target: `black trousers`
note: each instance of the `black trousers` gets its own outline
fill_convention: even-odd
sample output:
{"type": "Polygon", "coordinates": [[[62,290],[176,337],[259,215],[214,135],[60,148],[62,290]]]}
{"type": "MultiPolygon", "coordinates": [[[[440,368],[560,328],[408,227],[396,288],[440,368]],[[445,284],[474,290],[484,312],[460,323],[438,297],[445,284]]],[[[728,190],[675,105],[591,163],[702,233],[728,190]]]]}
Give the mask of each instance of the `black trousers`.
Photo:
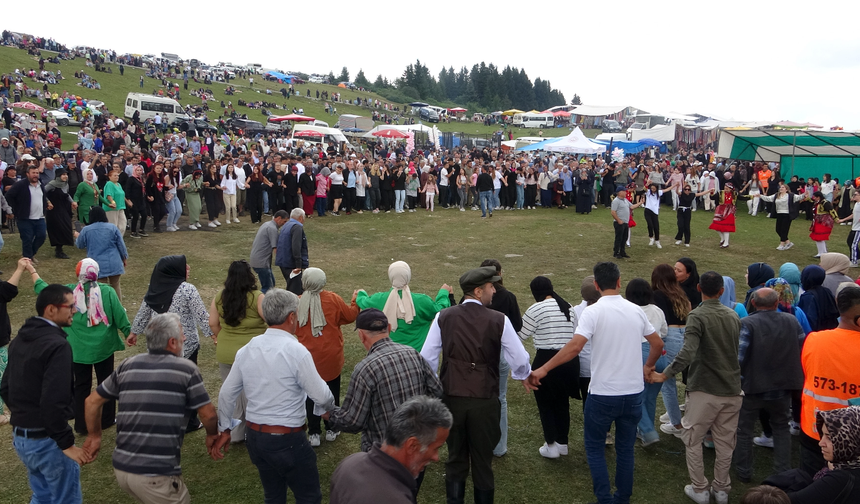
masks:
{"type": "Polygon", "coordinates": [[[351,213],[355,209],[356,193],[355,188],[345,188],[344,195],[344,203],[343,208],[347,211],[345,212],[351,213]]]}
{"type": "Polygon", "coordinates": [[[455,482],[466,481],[471,466],[473,485],[479,490],[494,490],[494,477],[492,469],[493,450],[501,436],[500,424],[501,406],[497,397],[482,399],[446,396],[442,399],[453,415],[453,424],[447,439],[448,457],[446,464],[446,480],[455,482]]]}
{"type": "Polygon", "coordinates": [[[691,210],[688,208],[683,208],[679,207],[677,211],[677,225],[678,231],[675,237],[675,240],[680,240],[683,238],[685,244],[689,244],[691,233],[690,227],[691,221],[691,210]]]}
{"type": "Polygon", "coordinates": [[[208,218],[209,222],[216,220],[218,217],[220,208],[220,204],[217,197],[220,191],[208,189],[204,191],[204,196],[208,218]]]}
{"type": "Polygon", "coordinates": [[[280,269],[285,280],[287,286],[287,290],[299,296],[303,294],[302,277],[303,273],[300,273],[296,276],[291,279],[290,276],[292,269],[281,266],[280,269]]]}
{"type": "MultiPolygon", "coordinates": [[[[542,381],[540,388],[535,391],[535,397],[546,443],[553,443],[568,444],[570,425],[570,398],[581,398],[578,386],[579,374],[579,359],[575,358],[557,367],[548,373],[542,381]]],[[[552,358],[559,351],[550,349],[537,349],[532,366],[533,369],[538,369],[552,358]]]]}
{"type": "Polygon", "coordinates": [[[789,233],[791,225],[791,219],[788,213],[783,214],[777,213],[776,216],[776,232],[778,235],[781,242],[785,242],[789,240],[789,233]]]}
{"type": "MultiPolygon", "coordinates": [[[[112,355],[103,361],[93,364],[73,364],[74,376],[74,395],[75,411],[74,430],[79,433],[87,433],[85,414],[85,401],[92,391],[92,375],[95,370],[97,385],[101,383],[110,376],[114,369],[114,356],[112,355]]],[[[102,412],[101,427],[104,429],[114,425],[116,416],[116,401],[111,400],[104,404],[102,412]]]]}
{"type": "Polygon", "coordinates": [[[131,232],[143,231],[145,227],[147,219],[146,209],[142,203],[140,205],[136,205],[130,208],[127,208],[127,212],[130,217],[131,232]]]}
{"type": "Polygon", "coordinates": [[[646,222],[648,230],[649,238],[654,237],[656,241],[660,240],[659,218],[658,214],[647,208],[644,211],[644,215],[646,222]]]}
{"type": "MultiPolygon", "coordinates": [[[[192,431],[197,429],[200,423],[196,410],[190,413],[187,429],[188,432],[192,431]]],[[[194,353],[187,358],[191,361],[196,365],[198,361],[199,348],[193,352],[194,353]]]]}
{"type": "Polygon", "coordinates": [[[629,228],[627,223],[620,224],[616,221],[613,222],[615,232],[614,247],[614,256],[625,255],[625,247],[628,234],[629,228]]]}
{"type": "Polygon", "coordinates": [[[448,195],[449,187],[439,185],[439,207],[448,207],[448,195]]]}
{"type": "Polygon", "coordinates": [[[524,207],[534,207],[536,203],[537,193],[537,186],[533,184],[534,185],[526,185],[525,194],[525,200],[524,207]]]}
{"type": "MultiPolygon", "coordinates": [[[[310,398],[306,398],[306,409],[309,434],[321,434],[322,432],[320,426],[321,417],[313,414],[314,407],[314,403],[310,398]]],[[[340,395],[341,377],[339,374],[335,379],[326,382],[335,399],[335,404],[339,406],[340,404],[340,395]]],[[[329,421],[324,421],[326,430],[331,430],[329,421]]]]}

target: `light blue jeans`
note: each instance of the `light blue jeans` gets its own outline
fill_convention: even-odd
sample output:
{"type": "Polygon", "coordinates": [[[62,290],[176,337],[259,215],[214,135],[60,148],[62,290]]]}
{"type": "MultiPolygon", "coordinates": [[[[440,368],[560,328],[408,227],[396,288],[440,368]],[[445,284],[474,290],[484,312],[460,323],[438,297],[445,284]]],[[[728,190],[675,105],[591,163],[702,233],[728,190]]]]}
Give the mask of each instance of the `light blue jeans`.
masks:
{"type": "Polygon", "coordinates": [[[405,190],[395,190],[395,210],[398,212],[404,212],[404,204],[405,200],[406,192],[405,190]]]}
{"type": "Polygon", "coordinates": [[[500,355],[499,376],[499,399],[501,408],[500,415],[500,428],[501,434],[500,439],[493,451],[494,456],[501,457],[507,452],[508,424],[508,417],[507,412],[508,410],[506,396],[509,375],[511,369],[509,363],[500,355]]]}
{"type": "MultiPolygon", "coordinates": [[[[663,401],[672,425],[680,425],[682,416],[679,405],[676,378],[673,377],[662,384],[662,391],[663,401]]],[[[673,361],[683,346],[684,340],[685,328],[669,327],[667,335],[664,341],[664,348],[667,365],[673,361]]]]}
{"type": "MultiPolygon", "coordinates": [[[[638,432],[644,442],[651,442],[659,438],[659,433],[656,432],[655,425],[656,401],[661,392],[662,384],[658,383],[650,384],[645,382],[645,387],[641,395],[642,401],[642,417],[638,425],[638,432]]],[[[669,363],[665,355],[661,355],[657,361],[655,367],[656,372],[661,373],[669,363]]],[[[642,346],[643,365],[646,363],[650,353],[650,344],[643,341],[642,346]]]]}
{"type": "Polygon", "coordinates": [[[497,189],[494,189],[493,194],[493,199],[494,205],[493,203],[494,208],[499,208],[500,206],[500,194],[501,188],[497,189]]]}
{"type": "Polygon", "coordinates": [[[182,205],[177,196],[174,196],[172,200],[166,203],[168,213],[166,223],[167,227],[176,226],[182,212],[182,205]]]}
{"type": "Polygon", "coordinates": [[[493,193],[489,191],[480,191],[480,204],[482,212],[482,217],[487,217],[487,211],[492,214],[494,207],[494,202],[493,193]]]}
{"type": "Polygon", "coordinates": [[[521,184],[516,186],[517,193],[516,208],[519,209],[523,209],[524,201],[524,188],[521,184]]]}
{"type": "Polygon", "coordinates": [[[28,470],[28,480],[33,493],[30,504],[52,503],[75,504],[82,503],[82,496],[80,480],[80,466],[60,450],[55,441],[50,437],[32,439],[16,435],[13,438],[13,444],[17,454],[28,470]]]}

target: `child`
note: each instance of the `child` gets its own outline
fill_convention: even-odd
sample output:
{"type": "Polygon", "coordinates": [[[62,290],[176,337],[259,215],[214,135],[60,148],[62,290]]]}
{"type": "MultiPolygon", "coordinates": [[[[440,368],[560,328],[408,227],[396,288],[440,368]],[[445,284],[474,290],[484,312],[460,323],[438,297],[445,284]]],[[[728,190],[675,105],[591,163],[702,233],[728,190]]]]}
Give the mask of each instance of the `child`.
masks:
{"type": "Polygon", "coordinates": [[[720,193],[719,199],[720,203],[716,208],[713,221],[709,228],[718,232],[720,236],[720,248],[728,248],[730,233],[736,232],[735,223],[735,214],[736,210],[735,203],[737,194],[732,183],[726,183],[724,188],[720,193]]]}
{"type": "Polygon", "coordinates": [[[436,179],[435,175],[429,175],[428,179],[424,186],[420,191],[425,194],[425,209],[426,209],[432,212],[434,209],[434,199],[436,191],[436,179]]]}
{"type": "Polygon", "coordinates": [[[418,193],[420,182],[413,168],[409,173],[406,185],[406,195],[409,212],[415,212],[418,193]]]}

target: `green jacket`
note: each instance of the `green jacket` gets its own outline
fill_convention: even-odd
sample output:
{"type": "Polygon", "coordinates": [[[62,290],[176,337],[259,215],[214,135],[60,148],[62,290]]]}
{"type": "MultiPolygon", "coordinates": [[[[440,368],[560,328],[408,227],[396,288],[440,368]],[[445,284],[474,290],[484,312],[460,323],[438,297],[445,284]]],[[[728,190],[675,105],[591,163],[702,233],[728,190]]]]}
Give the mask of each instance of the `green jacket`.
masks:
{"type": "Polygon", "coordinates": [[[737,314],[732,310],[721,304],[717,298],[704,301],[688,315],[683,347],[674,360],[663,372],[668,378],[673,376],[688,366],[687,390],[707,393],[711,395],[725,397],[741,395],[741,375],[738,357],[741,322],[737,314]]]}
{"type": "MultiPolygon", "coordinates": [[[[412,298],[415,309],[415,316],[410,325],[399,319],[397,330],[390,333],[391,340],[395,342],[410,346],[420,352],[424,344],[429,328],[437,313],[450,306],[449,293],[446,289],[440,289],[434,301],[429,295],[412,293],[412,298]]],[[[377,293],[371,296],[362,290],[358,292],[356,302],[361,309],[372,308],[383,309],[391,290],[377,293]]]]}
{"type": "Polygon", "coordinates": [[[90,208],[100,203],[107,205],[107,201],[102,195],[100,190],[97,198],[96,194],[96,190],[86,182],[82,182],[78,184],[73,200],[78,203],[78,218],[84,225],[89,224],[89,214],[90,208]]]}

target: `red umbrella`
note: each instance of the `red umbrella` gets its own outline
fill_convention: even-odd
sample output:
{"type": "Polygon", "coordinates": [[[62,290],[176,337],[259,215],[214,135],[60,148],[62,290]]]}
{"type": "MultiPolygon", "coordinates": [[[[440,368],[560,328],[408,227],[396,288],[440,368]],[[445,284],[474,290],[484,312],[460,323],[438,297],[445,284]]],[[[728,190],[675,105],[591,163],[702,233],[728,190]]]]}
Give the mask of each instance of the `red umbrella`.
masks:
{"type": "Polygon", "coordinates": [[[466,112],[467,110],[467,109],[460,107],[457,107],[453,108],[449,108],[448,111],[451,112],[459,113],[460,112],[466,112]]]}
{"type": "Polygon", "coordinates": [[[296,114],[290,114],[283,116],[278,116],[269,118],[269,122],[280,122],[284,121],[303,122],[311,122],[315,120],[315,118],[296,114]]]}
{"type": "Polygon", "coordinates": [[[19,108],[42,112],[46,110],[38,105],[31,102],[14,102],[11,106],[15,108],[19,108]]]}
{"type": "Polygon", "coordinates": [[[315,137],[325,137],[324,133],[318,131],[312,130],[302,130],[304,131],[299,131],[294,133],[294,136],[315,137]]]}
{"type": "Polygon", "coordinates": [[[373,136],[387,138],[395,138],[397,139],[408,138],[408,134],[395,129],[383,129],[385,130],[380,130],[372,133],[373,136]]]}

